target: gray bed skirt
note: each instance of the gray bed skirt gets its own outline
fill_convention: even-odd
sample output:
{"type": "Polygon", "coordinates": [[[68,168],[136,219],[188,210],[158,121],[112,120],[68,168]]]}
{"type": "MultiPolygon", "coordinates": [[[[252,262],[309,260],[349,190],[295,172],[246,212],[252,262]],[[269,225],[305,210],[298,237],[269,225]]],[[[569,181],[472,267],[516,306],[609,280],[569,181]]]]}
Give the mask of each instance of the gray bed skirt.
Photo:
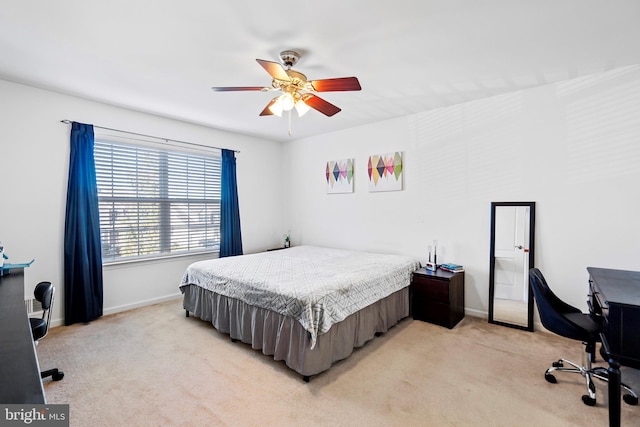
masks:
{"type": "Polygon", "coordinates": [[[183,303],[184,309],[203,320],[208,321],[219,331],[229,334],[231,338],[251,345],[253,349],[260,350],[266,355],[272,355],[275,360],[283,360],[287,366],[306,377],[320,373],[330,368],[332,363],[348,357],[354,349],[363,345],[377,334],[385,332],[409,315],[409,288],[404,288],[377,302],[351,315],[341,322],[334,324],[327,333],[319,335],[314,350],[310,349],[310,334],[294,319],[269,310],[249,305],[241,301],[214,293],[195,285],[189,285],[181,288],[184,294],[183,303]]]}

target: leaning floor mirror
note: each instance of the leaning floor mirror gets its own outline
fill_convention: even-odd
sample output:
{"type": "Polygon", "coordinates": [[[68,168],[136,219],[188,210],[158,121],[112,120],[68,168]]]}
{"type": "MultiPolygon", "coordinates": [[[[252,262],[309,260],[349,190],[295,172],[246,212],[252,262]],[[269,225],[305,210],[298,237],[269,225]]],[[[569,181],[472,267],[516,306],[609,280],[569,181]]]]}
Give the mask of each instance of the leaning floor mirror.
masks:
{"type": "Polygon", "coordinates": [[[529,331],[533,331],[533,295],[529,283],[528,275],[529,269],[534,267],[535,202],[491,202],[490,278],[489,291],[489,323],[512,327],[529,331]]]}

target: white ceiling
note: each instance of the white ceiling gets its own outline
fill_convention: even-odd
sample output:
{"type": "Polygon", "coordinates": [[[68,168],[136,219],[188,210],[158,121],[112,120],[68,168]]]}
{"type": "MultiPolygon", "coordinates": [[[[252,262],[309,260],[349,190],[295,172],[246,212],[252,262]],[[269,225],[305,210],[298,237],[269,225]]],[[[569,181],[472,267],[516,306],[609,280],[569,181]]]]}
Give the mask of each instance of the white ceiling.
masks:
{"type": "MultiPolygon", "coordinates": [[[[156,0],[0,0],[0,78],[225,130],[280,141],[311,136],[512,91],[640,63],[640,0],[620,0],[279,0],[156,0]],[[295,68],[311,79],[358,76],[363,91],[321,93],[322,98],[343,109],[331,118],[313,110],[302,118],[292,115],[293,136],[288,136],[288,118],[258,116],[275,93],[251,92],[212,92],[210,86],[269,86],[272,79],[254,59],[277,61],[280,50],[295,49],[304,54],[295,68]]],[[[117,123],[95,123],[116,128],[117,123]]]]}

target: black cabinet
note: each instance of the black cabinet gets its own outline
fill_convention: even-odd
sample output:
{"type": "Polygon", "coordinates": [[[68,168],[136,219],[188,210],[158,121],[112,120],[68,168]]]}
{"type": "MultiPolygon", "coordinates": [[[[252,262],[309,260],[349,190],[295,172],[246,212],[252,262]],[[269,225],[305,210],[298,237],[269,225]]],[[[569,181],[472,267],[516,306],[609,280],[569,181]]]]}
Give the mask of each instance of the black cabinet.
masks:
{"type": "Polygon", "coordinates": [[[413,272],[413,278],[410,287],[410,302],[411,312],[414,319],[434,323],[451,329],[464,318],[464,272],[452,273],[440,270],[433,272],[422,268],[413,272]]]}
{"type": "Polygon", "coordinates": [[[45,404],[45,397],[30,324],[24,302],[24,273],[22,268],[11,268],[11,274],[0,277],[0,342],[0,376],[2,383],[0,387],[0,404],[45,404]]]}

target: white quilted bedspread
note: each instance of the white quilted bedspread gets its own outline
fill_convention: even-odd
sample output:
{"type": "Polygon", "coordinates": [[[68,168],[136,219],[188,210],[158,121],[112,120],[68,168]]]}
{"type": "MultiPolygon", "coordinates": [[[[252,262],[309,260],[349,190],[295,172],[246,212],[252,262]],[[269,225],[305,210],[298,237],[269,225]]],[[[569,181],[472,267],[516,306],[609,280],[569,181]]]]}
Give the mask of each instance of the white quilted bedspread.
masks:
{"type": "Polygon", "coordinates": [[[406,256],[307,246],[299,246],[286,249],[254,254],[201,261],[191,264],[184,273],[180,287],[193,284],[225,296],[240,300],[248,304],[267,309],[295,318],[311,335],[311,346],[314,347],[317,336],[328,331],[333,325],[359,310],[409,285],[412,272],[419,268],[419,260],[406,256]]]}

